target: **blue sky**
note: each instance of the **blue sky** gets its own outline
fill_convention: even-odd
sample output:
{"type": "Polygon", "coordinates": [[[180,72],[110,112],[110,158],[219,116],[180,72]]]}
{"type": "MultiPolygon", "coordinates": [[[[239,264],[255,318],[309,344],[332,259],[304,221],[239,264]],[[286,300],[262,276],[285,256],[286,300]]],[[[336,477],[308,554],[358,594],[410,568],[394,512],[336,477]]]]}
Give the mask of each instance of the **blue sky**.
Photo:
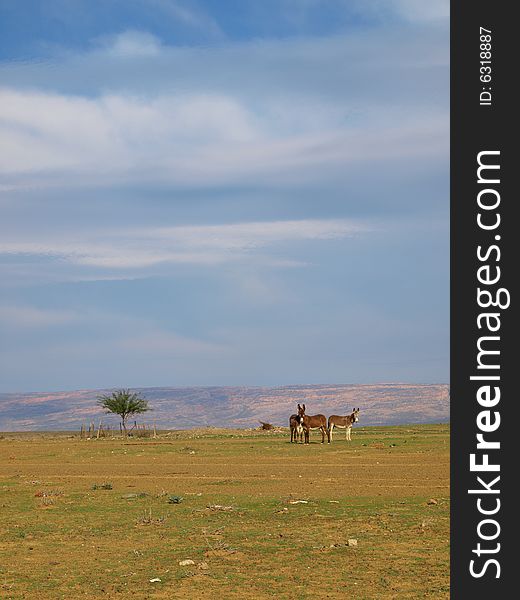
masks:
{"type": "Polygon", "coordinates": [[[51,390],[117,386],[212,385],[272,385],[302,383],[447,382],[449,377],[449,3],[414,0],[197,0],[48,0],[20,2],[4,0],[0,7],[0,391],[51,390]]]}

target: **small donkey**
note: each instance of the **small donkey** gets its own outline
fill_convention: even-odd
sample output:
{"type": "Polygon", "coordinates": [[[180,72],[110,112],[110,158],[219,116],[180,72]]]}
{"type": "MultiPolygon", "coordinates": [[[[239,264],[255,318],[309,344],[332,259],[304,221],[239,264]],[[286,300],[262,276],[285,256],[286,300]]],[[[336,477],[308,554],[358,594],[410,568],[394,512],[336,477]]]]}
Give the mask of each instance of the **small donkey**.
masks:
{"type": "Polygon", "coordinates": [[[298,442],[298,435],[301,443],[303,441],[303,419],[305,412],[305,403],[302,407],[298,403],[298,414],[292,414],[289,419],[289,423],[291,432],[291,442],[298,442]]]}
{"type": "MultiPolygon", "coordinates": [[[[326,416],[322,414],[312,415],[312,416],[304,414],[303,419],[303,426],[305,437],[305,443],[309,445],[310,429],[320,429],[322,434],[322,444],[325,440],[325,434],[327,435],[328,443],[330,443],[330,434],[329,430],[327,426],[327,421],[326,416]]],[[[305,405],[303,405],[303,409],[305,410],[305,405]]]]}
{"type": "Polygon", "coordinates": [[[360,420],[358,416],[360,409],[358,408],[354,408],[352,414],[345,416],[331,415],[328,420],[328,426],[330,433],[330,440],[332,440],[332,433],[334,427],[342,428],[346,429],[346,440],[351,442],[351,433],[352,425],[360,420]]]}

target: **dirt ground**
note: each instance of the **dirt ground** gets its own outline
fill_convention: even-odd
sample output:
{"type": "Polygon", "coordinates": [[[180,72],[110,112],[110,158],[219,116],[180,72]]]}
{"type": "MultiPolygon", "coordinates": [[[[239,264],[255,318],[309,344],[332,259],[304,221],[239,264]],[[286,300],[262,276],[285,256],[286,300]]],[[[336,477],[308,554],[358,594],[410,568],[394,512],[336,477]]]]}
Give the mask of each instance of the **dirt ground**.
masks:
{"type": "Polygon", "coordinates": [[[0,434],[0,504],[3,518],[0,527],[0,597],[8,599],[72,599],[99,596],[118,599],[243,598],[323,599],[348,597],[356,599],[449,598],[449,425],[415,425],[396,427],[355,427],[349,443],[342,432],[336,433],[332,444],[320,444],[321,435],[313,433],[310,446],[289,443],[289,431],[204,430],[160,433],[158,439],[80,439],[77,434],[0,434]]]}

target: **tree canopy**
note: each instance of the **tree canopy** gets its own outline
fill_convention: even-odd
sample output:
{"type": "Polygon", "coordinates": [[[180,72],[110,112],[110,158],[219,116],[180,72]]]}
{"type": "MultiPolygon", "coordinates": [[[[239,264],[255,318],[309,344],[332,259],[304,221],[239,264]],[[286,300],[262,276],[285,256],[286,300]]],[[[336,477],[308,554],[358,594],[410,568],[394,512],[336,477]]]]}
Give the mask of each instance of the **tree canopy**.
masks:
{"type": "Polygon", "coordinates": [[[119,415],[121,419],[122,427],[126,433],[126,424],[128,417],[143,413],[151,410],[147,401],[136,393],[132,392],[128,389],[120,389],[111,393],[98,396],[98,405],[102,406],[107,412],[119,415]]]}

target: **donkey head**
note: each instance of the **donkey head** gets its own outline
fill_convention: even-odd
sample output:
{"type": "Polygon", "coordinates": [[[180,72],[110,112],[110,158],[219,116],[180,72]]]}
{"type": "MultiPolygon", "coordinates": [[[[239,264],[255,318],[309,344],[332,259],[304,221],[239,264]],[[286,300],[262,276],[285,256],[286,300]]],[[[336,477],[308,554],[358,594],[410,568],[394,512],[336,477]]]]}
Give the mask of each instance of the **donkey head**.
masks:
{"type": "Polygon", "coordinates": [[[352,417],[352,421],[355,423],[359,421],[359,417],[358,416],[360,409],[358,408],[354,408],[351,417],[352,417]]]}
{"type": "Polygon", "coordinates": [[[298,422],[301,423],[303,422],[303,418],[305,415],[305,405],[304,403],[301,407],[299,403],[298,406],[298,422]]]}

